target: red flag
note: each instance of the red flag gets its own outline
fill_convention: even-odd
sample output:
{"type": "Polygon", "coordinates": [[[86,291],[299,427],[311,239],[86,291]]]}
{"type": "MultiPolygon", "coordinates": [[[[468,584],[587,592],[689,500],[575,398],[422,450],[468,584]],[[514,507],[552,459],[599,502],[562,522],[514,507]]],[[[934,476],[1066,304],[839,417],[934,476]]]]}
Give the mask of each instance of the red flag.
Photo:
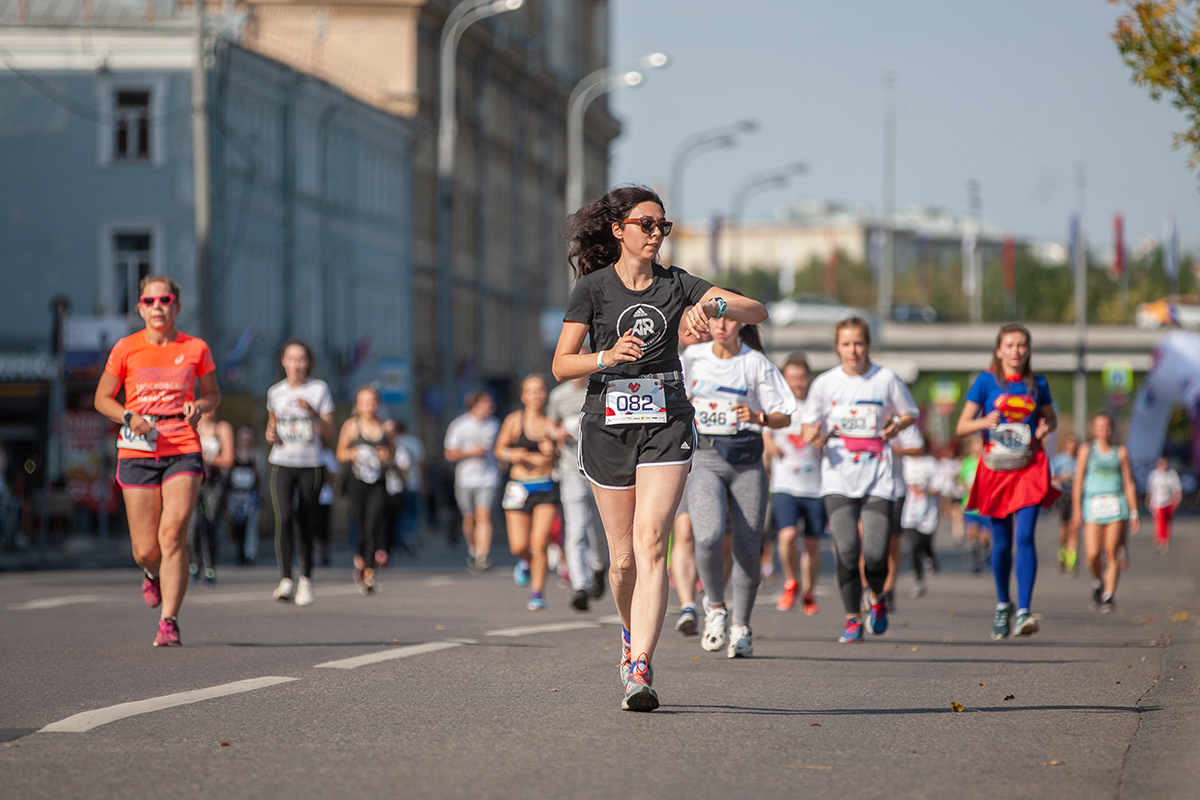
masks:
{"type": "Polygon", "coordinates": [[[1004,240],[1002,251],[1004,283],[1004,290],[1009,293],[1015,292],[1016,285],[1015,264],[1015,238],[1011,235],[1007,235],[1004,240]]]}
{"type": "Polygon", "coordinates": [[[1113,218],[1114,234],[1114,247],[1113,276],[1118,277],[1123,276],[1125,269],[1125,255],[1123,239],[1123,217],[1121,213],[1116,213],[1113,218]]]}

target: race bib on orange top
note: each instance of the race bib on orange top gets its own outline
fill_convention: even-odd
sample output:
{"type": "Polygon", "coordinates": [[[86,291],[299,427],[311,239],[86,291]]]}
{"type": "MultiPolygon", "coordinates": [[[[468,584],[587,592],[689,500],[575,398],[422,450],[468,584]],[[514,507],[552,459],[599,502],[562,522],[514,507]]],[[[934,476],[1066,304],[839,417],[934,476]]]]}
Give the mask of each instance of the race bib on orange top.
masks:
{"type": "MultiPolygon", "coordinates": [[[[195,400],[196,379],[213,371],[215,367],[210,350],[204,340],[179,332],[175,341],[160,345],[151,344],[146,338],[145,331],[139,331],[118,341],[111,351],[104,369],[120,380],[125,392],[124,408],[139,414],[159,417],[182,414],[184,404],[195,400]]],[[[160,419],[156,424],[157,438],[154,451],[148,452],[144,446],[134,449],[118,441],[118,457],[147,457],[151,452],[156,457],[201,452],[201,444],[195,431],[182,418],[160,419]]]]}

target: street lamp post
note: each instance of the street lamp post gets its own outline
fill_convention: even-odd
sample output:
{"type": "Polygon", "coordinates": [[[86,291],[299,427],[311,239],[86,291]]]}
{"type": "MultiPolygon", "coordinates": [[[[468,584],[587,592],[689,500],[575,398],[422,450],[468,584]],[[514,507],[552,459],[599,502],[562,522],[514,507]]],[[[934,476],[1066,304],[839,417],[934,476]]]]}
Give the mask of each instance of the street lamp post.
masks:
{"type": "Polygon", "coordinates": [[[742,250],[744,235],[744,208],[746,199],[751,193],[786,187],[791,177],[807,172],[807,165],[802,162],[796,162],[782,167],[754,174],[743,180],[734,193],[731,205],[731,217],[735,220],[738,227],[736,267],[740,270],[745,266],[742,261],[742,250]]]}
{"type": "Polygon", "coordinates": [[[671,214],[680,224],[684,223],[682,186],[684,169],[688,161],[702,153],[736,146],[736,135],[756,132],[759,124],[750,118],[735,123],[701,131],[686,138],[676,146],[671,163],[667,199],[671,206],[671,214]]]}
{"type": "Polygon", "coordinates": [[[572,91],[568,101],[567,140],[568,150],[567,166],[568,170],[566,202],[568,213],[572,213],[583,205],[585,188],[585,170],[583,121],[588,105],[602,94],[627,86],[638,86],[645,78],[639,70],[650,68],[661,68],[669,62],[665,54],[657,52],[642,57],[633,68],[604,68],[591,73],[582,79],[572,91]]]}
{"type": "Polygon", "coordinates": [[[453,228],[452,224],[456,130],[456,49],[465,29],[475,22],[520,8],[525,0],[463,0],[450,11],[442,30],[439,53],[439,98],[437,160],[437,303],[438,353],[440,361],[443,413],[454,400],[455,368],[452,316],[453,308],[453,228]]]}

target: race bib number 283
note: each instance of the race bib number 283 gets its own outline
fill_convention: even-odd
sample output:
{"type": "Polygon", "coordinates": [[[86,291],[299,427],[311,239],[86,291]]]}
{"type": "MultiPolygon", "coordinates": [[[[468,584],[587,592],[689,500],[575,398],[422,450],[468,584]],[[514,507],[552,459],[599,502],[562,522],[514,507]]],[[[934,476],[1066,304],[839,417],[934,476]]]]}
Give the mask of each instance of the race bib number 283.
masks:
{"type": "Polygon", "coordinates": [[[661,424],[666,422],[665,399],[664,387],[661,381],[643,378],[610,381],[605,392],[605,425],[634,424],[661,424]]]}

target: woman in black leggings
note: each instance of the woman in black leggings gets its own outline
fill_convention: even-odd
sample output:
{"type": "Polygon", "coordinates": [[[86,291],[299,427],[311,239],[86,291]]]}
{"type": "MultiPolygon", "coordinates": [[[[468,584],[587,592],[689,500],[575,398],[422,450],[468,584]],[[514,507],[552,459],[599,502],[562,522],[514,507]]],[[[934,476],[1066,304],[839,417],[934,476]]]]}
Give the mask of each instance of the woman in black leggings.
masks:
{"type": "Polygon", "coordinates": [[[393,437],[378,415],[380,400],[375,387],[365,386],[357,391],[354,415],[345,421],[340,431],[336,453],[339,462],[351,466],[346,488],[350,512],[360,534],[358,551],[354,558],[354,580],[364,595],[375,590],[375,567],[387,561],[385,534],[388,500],[384,473],[396,456],[393,437]]]}
{"type": "Polygon", "coordinates": [[[296,605],[311,605],[315,597],[312,584],[314,522],[318,494],[321,484],[321,450],[323,440],[332,437],[334,403],[326,382],[311,377],[314,359],[310,348],[302,341],[292,340],[285,344],[281,360],[287,377],[267,390],[268,420],[265,439],[274,446],[269,454],[271,499],[275,523],[275,539],[281,579],[273,594],[274,599],[285,602],[295,599],[296,605]],[[294,548],[299,550],[302,573],[298,582],[293,582],[292,575],[294,548]]]}

